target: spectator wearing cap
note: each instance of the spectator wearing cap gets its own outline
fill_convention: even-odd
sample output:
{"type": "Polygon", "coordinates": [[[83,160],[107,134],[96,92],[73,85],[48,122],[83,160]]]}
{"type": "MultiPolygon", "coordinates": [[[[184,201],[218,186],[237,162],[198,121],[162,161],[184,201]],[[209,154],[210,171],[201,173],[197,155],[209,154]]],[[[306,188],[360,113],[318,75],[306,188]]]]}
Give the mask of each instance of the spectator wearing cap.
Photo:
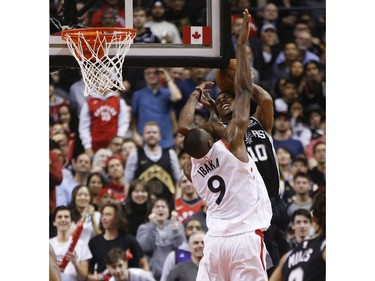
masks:
{"type": "Polygon", "coordinates": [[[101,211],[104,205],[108,203],[119,203],[126,198],[125,197],[123,194],[122,194],[110,188],[106,187],[107,188],[104,188],[98,193],[96,201],[97,202],[98,210],[101,211]]]}
{"type": "Polygon", "coordinates": [[[124,1],[122,0],[105,0],[101,1],[103,2],[102,6],[97,11],[92,14],[89,24],[90,27],[98,27],[102,26],[103,20],[103,14],[107,13],[106,17],[107,16],[111,16],[111,17],[115,16],[115,27],[125,27],[125,16],[124,1]],[[108,11],[109,7],[113,10],[108,13],[108,11]]]}
{"type": "Polygon", "coordinates": [[[265,25],[270,24],[274,26],[277,31],[279,30],[280,21],[279,16],[279,10],[277,6],[273,3],[267,3],[264,7],[264,9],[262,13],[258,13],[259,16],[255,16],[256,24],[259,28],[259,32],[258,30],[259,35],[260,35],[262,27],[265,25]]]}
{"type": "Polygon", "coordinates": [[[260,35],[260,39],[250,40],[250,44],[253,51],[254,66],[259,72],[259,85],[269,92],[272,92],[271,85],[272,87],[272,68],[277,56],[281,50],[277,33],[275,26],[273,24],[267,23],[261,29],[260,35]]]}
{"type": "Polygon", "coordinates": [[[181,44],[182,40],[180,34],[176,25],[172,23],[165,20],[165,14],[167,6],[165,2],[161,0],[153,0],[150,6],[151,16],[151,20],[147,21],[144,27],[149,27],[153,33],[157,36],[162,43],[166,43],[181,44]]]}
{"type": "Polygon", "coordinates": [[[274,125],[273,140],[275,151],[280,147],[285,147],[290,151],[292,155],[292,159],[298,156],[305,154],[303,145],[301,141],[297,140],[292,137],[292,133],[290,121],[291,117],[288,112],[276,112],[275,114],[274,125]]]}

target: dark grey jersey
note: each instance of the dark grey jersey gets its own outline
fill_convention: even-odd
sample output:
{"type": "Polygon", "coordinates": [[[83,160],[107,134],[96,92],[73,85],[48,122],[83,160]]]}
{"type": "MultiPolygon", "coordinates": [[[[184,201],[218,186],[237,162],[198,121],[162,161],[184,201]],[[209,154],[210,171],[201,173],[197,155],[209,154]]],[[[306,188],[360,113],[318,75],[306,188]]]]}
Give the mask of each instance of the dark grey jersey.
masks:
{"type": "Polygon", "coordinates": [[[325,281],[326,271],[326,263],[322,257],[322,253],[325,248],[326,244],[325,238],[318,237],[310,240],[306,240],[301,243],[294,249],[291,252],[286,260],[284,265],[282,269],[282,280],[285,281],[291,280],[306,281],[325,281]]]}
{"type": "MultiPolygon", "coordinates": [[[[265,130],[257,119],[251,116],[249,120],[247,132],[244,138],[245,144],[247,148],[248,153],[254,161],[264,181],[270,198],[276,198],[279,194],[279,171],[274,148],[272,138],[265,130]]],[[[221,123],[226,127],[228,125],[225,123],[221,123]]]]}

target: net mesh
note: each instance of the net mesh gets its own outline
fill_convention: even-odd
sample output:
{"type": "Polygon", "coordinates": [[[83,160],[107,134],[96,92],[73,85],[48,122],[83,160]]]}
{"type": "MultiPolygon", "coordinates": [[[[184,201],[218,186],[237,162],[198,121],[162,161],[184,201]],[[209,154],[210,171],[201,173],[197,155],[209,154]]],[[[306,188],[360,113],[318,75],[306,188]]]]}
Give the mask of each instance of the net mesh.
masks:
{"type": "Polygon", "coordinates": [[[136,35],[133,29],[118,28],[117,30],[83,29],[77,29],[63,32],[62,37],[67,43],[69,49],[79,64],[82,74],[83,80],[85,85],[84,96],[92,95],[96,94],[103,95],[109,90],[125,90],[122,79],[122,69],[124,62],[125,56],[129,49],[133,39],[136,35]],[[110,49],[115,50],[115,54],[110,57],[109,53],[110,49]]]}

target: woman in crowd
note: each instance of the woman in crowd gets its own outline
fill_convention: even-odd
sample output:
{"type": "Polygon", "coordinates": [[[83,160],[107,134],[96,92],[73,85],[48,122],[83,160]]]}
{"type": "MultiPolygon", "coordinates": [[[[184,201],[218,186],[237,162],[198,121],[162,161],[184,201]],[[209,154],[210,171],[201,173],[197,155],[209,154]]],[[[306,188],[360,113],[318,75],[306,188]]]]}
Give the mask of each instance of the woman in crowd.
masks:
{"type": "Polygon", "coordinates": [[[81,218],[85,217],[83,225],[83,230],[80,236],[80,240],[85,241],[83,242],[88,243],[91,237],[101,233],[99,228],[100,216],[100,212],[96,211],[92,203],[92,196],[89,191],[88,187],[84,185],[78,185],[73,189],[72,194],[72,201],[69,207],[72,213],[72,220],[71,231],[74,232],[76,225],[81,218]]]}

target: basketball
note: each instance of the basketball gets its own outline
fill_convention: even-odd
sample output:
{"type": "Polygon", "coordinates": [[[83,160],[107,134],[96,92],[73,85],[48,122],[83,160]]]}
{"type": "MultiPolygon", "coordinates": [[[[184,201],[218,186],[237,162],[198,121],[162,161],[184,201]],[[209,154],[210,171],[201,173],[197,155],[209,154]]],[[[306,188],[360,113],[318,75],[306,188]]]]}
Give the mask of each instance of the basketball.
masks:
{"type": "Polygon", "coordinates": [[[215,80],[217,85],[220,89],[221,91],[234,94],[234,79],[236,68],[236,59],[230,59],[229,65],[225,68],[217,69],[215,80]]]}

